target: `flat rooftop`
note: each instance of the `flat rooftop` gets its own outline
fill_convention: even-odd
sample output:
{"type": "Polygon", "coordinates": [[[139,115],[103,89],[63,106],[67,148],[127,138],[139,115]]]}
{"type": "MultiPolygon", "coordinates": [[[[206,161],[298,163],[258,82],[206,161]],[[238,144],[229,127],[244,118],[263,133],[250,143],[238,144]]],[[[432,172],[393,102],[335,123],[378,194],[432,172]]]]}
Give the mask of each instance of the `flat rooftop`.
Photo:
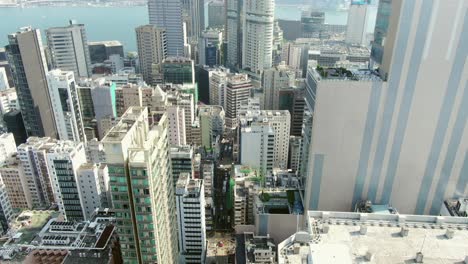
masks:
{"type": "Polygon", "coordinates": [[[90,41],[89,40],[88,45],[103,45],[108,47],[113,46],[122,46],[121,42],[119,41],[114,40],[112,41],[90,41]]]}
{"type": "Polygon", "coordinates": [[[337,263],[358,263],[362,262],[375,263],[415,263],[415,259],[418,253],[422,253],[424,263],[444,264],[453,263],[463,263],[468,255],[468,219],[457,217],[376,214],[331,212],[309,211],[309,226],[312,239],[310,250],[313,263],[329,263],[333,260],[337,263]],[[448,235],[448,231],[454,236],[448,235]]]}
{"type": "Polygon", "coordinates": [[[146,109],[146,107],[130,107],[122,116],[118,124],[111,128],[111,129],[102,140],[101,142],[120,142],[127,134],[141,115],[146,109]]]}

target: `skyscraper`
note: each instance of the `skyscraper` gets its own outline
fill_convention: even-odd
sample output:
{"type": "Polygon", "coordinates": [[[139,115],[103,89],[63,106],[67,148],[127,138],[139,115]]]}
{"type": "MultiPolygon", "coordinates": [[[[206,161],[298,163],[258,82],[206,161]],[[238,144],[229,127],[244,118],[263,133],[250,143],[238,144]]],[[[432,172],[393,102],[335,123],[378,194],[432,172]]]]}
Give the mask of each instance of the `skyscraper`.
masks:
{"type": "Polygon", "coordinates": [[[281,65],[264,71],[262,77],[262,84],[264,96],[264,104],[263,109],[268,110],[279,110],[280,97],[280,90],[289,88],[294,86],[295,78],[295,74],[292,69],[285,65],[281,65]]]}
{"type": "Polygon", "coordinates": [[[59,139],[64,140],[79,141],[86,142],[86,136],[85,136],[83,120],[78,95],[76,82],[75,81],[73,72],[56,69],[47,73],[47,77],[52,106],[54,112],[56,125],[59,139]]]}
{"type": "Polygon", "coordinates": [[[243,4],[243,0],[226,0],[226,12],[227,10],[226,29],[227,51],[226,63],[229,68],[240,68],[242,64],[242,24],[241,16],[243,4]]]}
{"type": "Polygon", "coordinates": [[[91,61],[88,46],[85,28],[83,24],[77,24],[71,19],[68,26],[64,27],[55,27],[47,29],[46,33],[48,46],[52,60],[52,68],[59,69],[66,71],[72,71],[76,78],[85,77],[91,77],[91,61]]]}
{"type": "MultiPolygon", "coordinates": [[[[386,41],[390,19],[392,4],[392,0],[379,0],[378,10],[374,32],[374,39],[372,43],[371,56],[372,60],[378,64],[382,64],[383,51],[384,45],[386,41]]],[[[396,20],[395,17],[399,13],[397,12],[393,14],[394,21],[396,20]]]]}
{"type": "Polygon", "coordinates": [[[352,0],[348,14],[347,26],[346,37],[346,42],[350,44],[356,44],[364,46],[367,46],[367,42],[366,38],[367,32],[368,8],[368,0],[352,0]]]}
{"type": "Polygon", "coordinates": [[[190,21],[188,21],[188,27],[187,29],[189,38],[194,41],[197,41],[201,33],[205,29],[204,6],[205,0],[182,0],[182,5],[183,11],[190,21]]]}
{"type": "Polygon", "coordinates": [[[191,174],[187,173],[181,173],[176,185],[176,200],[177,210],[179,246],[183,260],[183,263],[204,263],[206,248],[206,235],[205,212],[205,200],[203,180],[191,178],[191,174]]]}
{"type": "Polygon", "coordinates": [[[182,56],[184,53],[184,38],[182,16],[182,4],[181,0],[149,0],[148,2],[149,20],[150,24],[155,26],[159,28],[163,28],[166,30],[167,48],[167,52],[168,56],[182,56]]]}
{"type": "Polygon", "coordinates": [[[275,4],[274,0],[244,0],[243,20],[242,49],[242,68],[252,73],[261,77],[261,72],[265,69],[272,68],[273,37],[274,23],[274,16],[275,4]]]}
{"type": "Polygon", "coordinates": [[[230,75],[227,80],[227,84],[225,90],[225,98],[224,107],[226,114],[226,129],[235,129],[238,124],[238,120],[237,115],[239,111],[241,103],[247,103],[249,97],[253,86],[252,86],[250,78],[245,74],[236,74],[234,75],[230,75]]]}
{"type": "Polygon", "coordinates": [[[208,27],[213,28],[224,28],[226,21],[226,16],[225,1],[221,0],[215,0],[208,3],[208,27]]]}
{"type": "Polygon", "coordinates": [[[150,127],[148,121],[148,109],[144,107],[130,107],[120,119],[119,123],[110,130],[102,141],[104,146],[109,173],[112,204],[116,212],[117,228],[119,233],[123,260],[129,263],[152,263],[156,262],[173,264],[177,263],[177,243],[175,202],[167,136],[167,117],[164,113],[156,124],[150,127]]]}
{"type": "Polygon", "coordinates": [[[28,136],[48,136],[53,138],[57,138],[57,132],[54,119],[55,120],[50,99],[46,77],[47,66],[41,39],[40,30],[28,27],[24,27],[18,32],[8,35],[9,45],[5,47],[8,54],[9,63],[13,72],[15,85],[26,130],[28,136]]]}
{"type": "Polygon", "coordinates": [[[316,84],[308,86],[316,96],[308,170],[305,205],[305,209],[348,210],[359,200],[366,199],[378,204],[391,204],[403,213],[430,214],[439,214],[443,201],[448,198],[465,196],[468,179],[468,130],[466,126],[468,114],[468,88],[466,84],[466,59],[468,55],[468,1],[429,1],[421,0],[411,1],[393,0],[388,31],[383,51],[383,57],[389,71],[380,66],[384,81],[374,73],[352,72],[352,78],[337,80],[330,75],[326,78],[310,71],[307,78],[316,84]]]}
{"type": "Polygon", "coordinates": [[[140,66],[140,72],[143,76],[145,82],[150,85],[155,85],[156,83],[153,76],[153,64],[159,64],[166,58],[168,49],[167,45],[166,32],[165,30],[152,25],[145,25],[136,28],[137,43],[138,49],[138,55],[140,66]]]}

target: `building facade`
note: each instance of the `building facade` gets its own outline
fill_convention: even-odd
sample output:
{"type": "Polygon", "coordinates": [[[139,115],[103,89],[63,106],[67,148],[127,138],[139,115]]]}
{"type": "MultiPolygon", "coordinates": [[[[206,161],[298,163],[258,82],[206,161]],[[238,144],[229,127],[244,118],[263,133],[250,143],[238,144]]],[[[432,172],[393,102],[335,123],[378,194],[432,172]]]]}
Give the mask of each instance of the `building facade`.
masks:
{"type": "Polygon", "coordinates": [[[9,43],[6,47],[9,61],[14,78],[15,86],[26,131],[28,136],[45,136],[57,138],[57,130],[55,124],[55,117],[53,113],[48,90],[46,75],[47,69],[46,60],[39,30],[28,27],[23,28],[19,31],[8,36],[9,43]]]}
{"type": "Polygon", "coordinates": [[[83,116],[81,110],[77,89],[77,84],[76,84],[73,72],[56,69],[47,73],[47,77],[49,92],[59,139],[64,140],[79,141],[86,142],[86,137],[84,129],[83,116]]]}
{"type": "Polygon", "coordinates": [[[68,26],[64,27],[55,27],[47,29],[46,32],[48,46],[52,60],[52,67],[55,69],[59,69],[65,71],[72,71],[77,79],[82,77],[86,78],[91,76],[91,62],[86,33],[85,28],[83,24],[78,24],[74,21],[70,20],[68,26]]]}
{"type": "Polygon", "coordinates": [[[389,72],[383,76],[389,81],[366,79],[360,81],[342,80],[329,80],[309,75],[308,79],[316,79],[316,84],[309,87],[317,92],[309,153],[308,178],[306,190],[306,208],[324,208],[332,210],[349,210],[357,200],[369,200],[375,204],[391,204],[402,213],[421,214],[438,214],[444,199],[466,195],[468,161],[467,157],[468,131],[466,127],[468,92],[466,85],[466,67],[465,60],[468,53],[468,16],[451,16],[468,9],[468,3],[464,1],[441,2],[437,5],[431,1],[393,1],[388,35],[383,57],[389,59],[389,72]],[[450,28],[435,21],[445,20],[448,16],[450,28]],[[448,46],[446,39],[453,39],[448,46]]]}
{"type": "Polygon", "coordinates": [[[143,76],[145,82],[150,85],[155,85],[156,81],[154,80],[153,71],[153,65],[162,63],[162,62],[167,56],[167,43],[166,30],[152,25],[144,25],[136,28],[137,43],[138,49],[138,55],[140,66],[140,72],[143,76]]]}
{"type": "Polygon", "coordinates": [[[203,263],[205,258],[206,246],[206,235],[205,212],[205,197],[203,180],[191,178],[191,174],[187,173],[181,173],[176,185],[176,200],[177,210],[178,230],[179,246],[181,257],[184,263],[203,263]]]}
{"type": "Polygon", "coordinates": [[[365,46],[367,46],[367,42],[366,38],[367,32],[368,10],[368,0],[359,0],[357,1],[352,1],[350,7],[348,15],[347,26],[346,37],[345,41],[350,44],[355,44],[365,46]]]}
{"type": "Polygon", "coordinates": [[[275,0],[244,0],[243,19],[242,50],[242,68],[257,76],[261,76],[262,71],[272,67],[273,41],[275,0]]]}
{"type": "Polygon", "coordinates": [[[146,107],[130,107],[120,120],[107,134],[103,140],[109,174],[112,204],[116,212],[117,228],[119,234],[124,262],[153,263],[157,261],[161,263],[177,263],[178,252],[177,243],[175,202],[167,136],[167,117],[164,113],[158,121],[150,128],[148,121],[148,111],[146,107]]]}
{"type": "Polygon", "coordinates": [[[182,14],[182,1],[164,0],[148,0],[149,23],[159,28],[163,28],[166,30],[167,48],[167,52],[168,56],[182,56],[184,53],[184,36],[182,14]]]}

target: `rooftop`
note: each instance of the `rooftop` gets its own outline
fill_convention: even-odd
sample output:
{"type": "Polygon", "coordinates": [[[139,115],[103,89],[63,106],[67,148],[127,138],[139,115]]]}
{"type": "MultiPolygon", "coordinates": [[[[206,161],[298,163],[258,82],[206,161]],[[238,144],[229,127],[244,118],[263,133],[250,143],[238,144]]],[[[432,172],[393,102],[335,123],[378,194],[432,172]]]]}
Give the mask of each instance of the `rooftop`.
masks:
{"type": "Polygon", "coordinates": [[[349,70],[345,68],[323,68],[318,66],[314,69],[312,69],[312,73],[317,80],[322,81],[320,80],[334,81],[338,80],[343,81],[382,81],[380,77],[377,72],[371,70],[365,69],[354,70],[349,70]]]}
{"type": "MultiPolygon", "coordinates": [[[[246,263],[256,263],[255,252],[259,250],[265,251],[264,250],[271,252],[275,257],[276,253],[276,246],[273,239],[268,236],[256,236],[252,233],[247,233],[247,231],[244,235],[245,250],[246,258],[248,262],[246,263]]],[[[270,263],[272,262],[267,262],[270,263]]]]}
{"type": "Polygon", "coordinates": [[[12,260],[14,263],[23,261],[28,255],[38,253],[40,254],[49,252],[54,254],[62,250],[71,252],[64,263],[82,263],[89,257],[92,261],[89,263],[107,263],[110,252],[106,252],[97,257],[96,253],[106,249],[115,229],[113,223],[115,221],[114,214],[107,209],[96,211],[92,220],[78,223],[72,222],[64,222],[61,216],[57,217],[58,213],[50,211],[24,211],[18,218],[18,226],[23,226],[18,229],[12,228],[9,232],[10,239],[0,247],[0,258],[4,260],[12,260]],[[81,262],[71,261],[80,259],[81,262]],[[27,223],[28,227],[24,227],[27,223]]]}
{"type": "Polygon", "coordinates": [[[468,217],[468,198],[460,198],[458,199],[450,199],[445,201],[442,207],[440,215],[444,216],[453,216],[464,217],[468,217]]]}
{"type": "Polygon", "coordinates": [[[310,250],[313,263],[327,263],[332,259],[339,259],[338,263],[355,263],[365,261],[372,263],[414,263],[417,257],[423,259],[425,263],[463,263],[468,255],[468,218],[412,215],[335,212],[308,211],[308,224],[312,239],[310,250]]]}
{"type": "Polygon", "coordinates": [[[121,116],[119,123],[110,129],[110,130],[102,140],[102,142],[120,142],[127,134],[142,114],[148,108],[144,107],[131,107],[121,116]]]}
{"type": "Polygon", "coordinates": [[[116,40],[112,40],[114,41],[90,41],[89,40],[88,45],[104,45],[108,47],[113,46],[122,46],[121,42],[116,40]]]}
{"type": "Polygon", "coordinates": [[[193,148],[189,145],[182,145],[178,146],[171,146],[170,151],[170,157],[173,158],[181,158],[192,159],[193,157],[193,148]]]}

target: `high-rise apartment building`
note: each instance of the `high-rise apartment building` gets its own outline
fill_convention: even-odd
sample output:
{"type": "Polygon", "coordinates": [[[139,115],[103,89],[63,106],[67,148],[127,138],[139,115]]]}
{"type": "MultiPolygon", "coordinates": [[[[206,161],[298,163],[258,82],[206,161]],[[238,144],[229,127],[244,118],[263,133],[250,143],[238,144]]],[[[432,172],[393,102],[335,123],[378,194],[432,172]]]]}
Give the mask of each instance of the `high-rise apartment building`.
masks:
{"type": "Polygon", "coordinates": [[[348,14],[347,26],[346,37],[345,41],[350,44],[355,44],[365,46],[367,46],[367,23],[369,15],[369,0],[352,0],[348,14]]]}
{"type": "Polygon", "coordinates": [[[107,166],[103,164],[101,165],[89,163],[83,163],[76,172],[76,183],[80,192],[80,200],[83,211],[84,219],[90,219],[97,208],[109,208],[110,204],[109,179],[107,166]]]}
{"type": "Polygon", "coordinates": [[[0,177],[3,182],[12,208],[17,209],[23,209],[27,208],[31,209],[32,205],[27,203],[31,201],[28,200],[26,195],[27,189],[27,183],[25,178],[24,171],[22,167],[16,154],[16,153],[8,157],[4,164],[0,166],[0,177]]]}
{"type": "Polygon", "coordinates": [[[188,145],[182,146],[172,146],[170,149],[170,154],[172,170],[173,183],[175,187],[181,173],[189,173],[191,176],[193,173],[193,166],[194,150],[192,146],[188,145]]]}
{"type": "Polygon", "coordinates": [[[227,81],[229,74],[229,69],[224,68],[220,67],[218,68],[210,69],[208,73],[209,77],[209,104],[214,105],[225,106],[225,100],[227,81]]]}
{"type": "Polygon", "coordinates": [[[273,168],[275,132],[271,126],[267,123],[259,123],[244,127],[239,127],[239,153],[238,162],[243,165],[251,167],[260,170],[264,176],[268,171],[272,171],[273,168]]]}
{"type": "Polygon", "coordinates": [[[5,163],[10,156],[15,153],[16,153],[16,148],[15,141],[14,137],[12,133],[3,133],[5,134],[0,134],[0,166],[5,163]]]}
{"type": "Polygon", "coordinates": [[[272,67],[273,38],[275,1],[273,0],[243,0],[244,9],[243,10],[243,16],[242,53],[242,68],[250,72],[254,75],[261,77],[262,71],[272,67]]]}
{"type": "Polygon", "coordinates": [[[184,37],[182,15],[182,0],[149,0],[148,3],[149,19],[149,23],[159,28],[163,28],[166,30],[167,48],[167,52],[168,56],[182,56],[184,53],[184,37]]]}
{"type": "Polygon", "coordinates": [[[185,109],[177,105],[171,105],[167,107],[168,122],[169,136],[169,141],[171,146],[185,145],[187,141],[186,129],[185,116],[185,109]]]}
{"type": "Polygon", "coordinates": [[[293,70],[289,67],[285,65],[279,65],[275,67],[264,71],[262,76],[263,98],[264,106],[263,104],[263,109],[268,110],[279,110],[280,96],[280,90],[289,88],[295,86],[295,74],[293,70]]]}
{"type": "Polygon", "coordinates": [[[116,84],[112,83],[105,82],[104,79],[98,79],[92,84],[91,95],[95,116],[97,123],[99,137],[101,140],[104,136],[106,131],[102,126],[101,121],[106,118],[113,118],[117,117],[116,100],[116,84]]]}
{"type": "Polygon", "coordinates": [[[199,116],[201,132],[201,145],[208,149],[212,149],[214,144],[223,136],[224,132],[225,118],[225,114],[224,110],[222,106],[216,105],[207,105],[199,107],[199,116]]]}
{"type": "Polygon", "coordinates": [[[205,212],[205,197],[203,180],[197,179],[192,179],[191,174],[187,173],[181,173],[176,185],[176,200],[177,210],[178,228],[179,247],[182,260],[183,258],[183,263],[204,263],[206,248],[206,235],[205,212]]]}
{"type": "Polygon", "coordinates": [[[78,24],[74,21],[70,20],[68,26],[64,27],[55,27],[47,29],[46,33],[48,46],[52,60],[52,68],[59,69],[65,71],[72,71],[77,79],[83,77],[87,78],[91,76],[91,62],[85,28],[83,24],[78,24]]]}
{"type": "Polygon", "coordinates": [[[146,107],[132,107],[127,110],[118,123],[110,130],[102,141],[104,146],[109,174],[112,204],[116,212],[117,223],[123,259],[129,263],[177,263],[178,252],[177,243],[175,202],[167,136],[167,114],[162,114],[159,120],[150,127],[148,121],[148,111],[146,107]]]}
{"type": "Polygon", "coordinates": [[[257,111],[248,111],[241,111],[238,116],[239,122],[239,159],[241,164],[250,166],[260,170],[265,173],[273,168],[287,169],[288,163],[290,131],[290,115],[289,111],[271,111],[267,110],[257,111]],[[266,158],[272,156],[271,163],[266,158]],[[253,145],[260,144],[258,148],[253,145]],[[262,149],[263,143],[267,143],[262,149]],[[260,138],[256,144],[257,138],[260,138]],[[257,162],[264,160],[266,162],[257,162]]]}
{"type": "Polygon", "coordinates": [[[241,104],[246,103],[251,94],[252,86],[250,78],[245,74],[237,74],[228,76],[227,83],[225,91],[225,98],[224,107],[226,114],[226,128],[230,129],[234,129],[237,127],[238,121],[237,117],[241,104]]]}
{"type": "Polygon", "coordinates": [[[325,78],[311,72],[309,77],[316,84],[310,86],[315,92],[316,98],[309,159],[305,204],[307,209],[350,210],[358,200],[365,199],[377,204],[391,204],[401,213],[439,214],[443,201],[448,198],[466,196],[468,176],[467,137],[468,89],[466,85],[466,58],[468,54],[468,1],[392,1],[389,29],[383,55],[384,61],[388,59],[381,68],[387,81],[382,81],[373,73],[363,74],[354,71],[352,80],[325,78]],[[384,65],[390,66],[386,72],[384,65]]]}
{"type": "Polygon", "coordinates": [[[153,65],[162,63],[162,61],[166,58],[168,46],[167,45],[166,30],[162,28],[159,28],[153,25],[144,25],[136,28],[137,43],[138,49],[138,57],[140,65],[140,72],[143,76],[144,81],[148,84],[155,85],[156,83],[153,76],[153,65]]]}
{"type": "Polygon", "coordinates": [[[6,46],[9,62],[14,78],[15,86],[20,104],[20,108],[28,136],[48,136],[53,138],[57,138],[57,132],[54,119],[55,119],[51,105],[46,77],[47,68],[46,61],[42,44],[40,31],[26,26],[19,31],[8,36],[9,45],[6,46]]]}
{"type": "Polygon", "coordinates": [[[13,212],[9,198],[7,192],[6,187],[3,182],[2,178],[0,178],[0,221],[1,233],[6,233],[9,229],[9,223],[13,218],[13,212]]]}
{"type": "Polygon", "coordinates": [[[21,165],[24,170],[24,173],[27,185],[25,187],[26,198],[29,204],[34,208],[47,208],[55,202],[54,192],[51,183],[51,177],[48,169],[47,160],[47,151],[55,145],[56,140],[48,138],[29,137],[25,143],[18,146],[18,155],[21,165]]]}
{"type": "Polygon", "coordinates": [[[47,81],[56,125],[59,139],[64,140],[79,141],[86,142],[86,137],[84,129],[83,117],[80,106],[80,102],[78,97],[77,86],[73,72],[56,69],[47,73],[47,81]]]}
{"type": "MultiPolygon", "coordinates": [[[[81,187],[85,185],[95,186],[97,182],[85,183],[79,183],[84,179],[78,175],[79,168],[86,163],[86,158],[84,144],[80,142],[64,141],[56,141],[46,150],[46,163],[56,203],[60,212],[62,212],[66,220],[71,221],[88,220],[90,217],[88,206],[83,198],[87,191],[81,187]]],[[[95,209],[94,207],[91,212],[95,209]]]]}

